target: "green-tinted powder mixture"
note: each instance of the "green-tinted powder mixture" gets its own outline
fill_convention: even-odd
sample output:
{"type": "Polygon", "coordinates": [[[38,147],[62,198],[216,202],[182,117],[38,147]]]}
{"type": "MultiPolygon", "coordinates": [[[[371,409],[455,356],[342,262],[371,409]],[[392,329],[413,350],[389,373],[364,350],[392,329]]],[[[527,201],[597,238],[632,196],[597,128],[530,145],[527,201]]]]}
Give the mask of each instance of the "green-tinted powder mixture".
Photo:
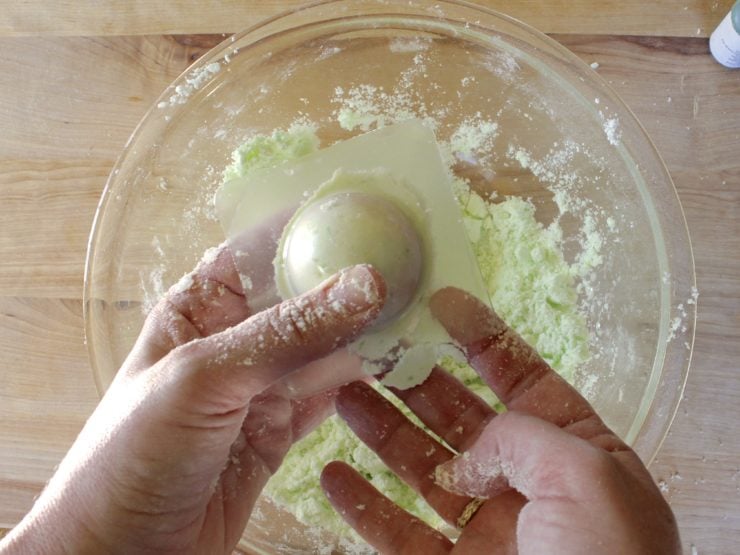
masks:
{"type": "Polygon", "coordinates": [[[232,154],[232,163],[223,171],[223,182],[247,175],[253,171],[273,167],[283,162],[296,159],[316,151],[319,145],[319,140],[314,132],[314,128],[309,125],[296,124],[285,130],[276,130],[270,135],[256,135],[236,149],[232,154]]]}
{"type": "MultiPolygon", "coordinates": [[[[508,198],[496,203],[487,201],[464,186],[457,185],[457,195],[475,254],[494,307],[502,318],[538,350],[545,360],[569,381],[573,380],[575,370],[589,358],[589,338],[585,320],[579,312],[574,276],[578,272],[566,262],[562,253],[559,229],[555,226],[545,227],[535,219],[535,208],[531,202],[517,197],[508,198]]],[[[351,464],[377,488],[397,504],[436,527],[442,527],[443,521],[416,493],[392,473],[372,451],[363,444],[337,416],[332,416],[311,433],[292,447],[281,467],[268,483],[266,492],[274,501],[294,514],[301,522],[346,536],[355,536],[353,532],[333,509],[320,488],[319,477],[324,466],[332,460],[342,460],[351,464]]],[[[226,180],[311,153],[318,148],[319,141],[310,126],[295,125],[286,131],[276,131],[270,136],[258,136],[248,141],[233,153],[233,164],[223,172],[226,180]]],[[[474,392],[495,406],[497,399],[472,369],[448,359],[443,366],[474,392]]],[[[408,415],[409,411],[389,392],[381,391],[408,415]]]]}

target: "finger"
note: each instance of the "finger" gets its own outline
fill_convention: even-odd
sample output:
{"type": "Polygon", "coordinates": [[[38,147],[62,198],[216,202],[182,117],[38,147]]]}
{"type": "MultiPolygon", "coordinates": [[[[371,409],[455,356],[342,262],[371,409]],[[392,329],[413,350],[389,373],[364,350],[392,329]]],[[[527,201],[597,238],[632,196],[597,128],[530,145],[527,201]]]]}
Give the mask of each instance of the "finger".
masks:
{"type": "Polygon", "coordinates": [[[456,543],[456,551],[463,553],[481,553],[481,546],[485,546],[486,552],[504,555],[518,553],[516,533],[519,514],[521,510],[527,502],[526,498],[514,490],[509,490],[484,503],[465,527],[464,531],[456,543]]]}
{"type": "Polygon", "coordinates": [[[184,345],[172,352],[173,359],[177,360],[190,394],[200,398],[204,395],[216,402],[241,406],[256,394],[297,368],[323,357],[352,340],[379,314],[386,296],[385,285],[380,274],[369,266],[361,265],[344,270],[305,295],[291,299],[255,315],[238,325],[225,331],[184,345]]]}
{"type": "Polygon", "coordinates": [[[600,420],[588,402],[550,367],[517,333],[512,330],[488,307],[468,293],[454,288],[446,288],[435,293],[430,302],[432,313],[444,326],[452,338],[464,348],[470,363],[508,408],[540,417],[561,427],[572,426],[575,431],[584,433],[586,438],[604,443],[611,448],[620,448],[623,444],[600,420]]]}
{"type": "Polygon", "coordinates": [[[221,482],[225,500],[234,500],[235,504],[243,503],[245,496],[258,495],[271,475],[275,472],[292,444],[291,421],[291,403],[280,390],[275,391],[269,388],[252,399],[237,436],[230,446],[226,467],[222,473],[221,482]]]}
{"type": "Polygon", "coordinates": [[[278,214],[262,225],[231,238],[227,243],[207,250],[194,270],[184,276],[172,287],[149,314],[122,374],[151,366],[173,349],[195,339],[223,331],[245,320],[249,315],[279,302],[274,289],[274,271],[272,263],[281,231],[290,214],[286,212],[278,214]]]}
{"type": "Polygon", "coordinates": [[[306,436],[335,412],[335,407],[334,402],[338,393],[338,389],[333,389],[309,397],[291,401],[293,413],[292,425],[293,441],[297,441],[306,436]]]}
{"type": "Polygon", "coordinates": [[[230,252],[225,244],[208,250],[194,271],[186,275],[168,291],[148,315],[141,332],[124,368],[124,373],[143,369],[153,365],[173,349],[198,338],[222,331],[245,320],[250,314],[230,252]]]}
{"type": "Polygon", "coordinates": [[[252,399],[249,404],[249,408],[242,427],[246,445],[254,451],[266,466],[270,474],[274,473],[280,465],[286,453],[294,442],[293,431],[293,406],[283,387],[270,387],[252,399]]]}
{"type": "Polygon", "coordinates": [[[224,503],[232,513],[240,515],[238,522],[246,522],[254,502],[268,480],[278,468],[292,445],[311,431],[329,415],[333,412],[336,390],[296,401],[290,399],[289,393],[283,385],[278,382],[251,400],[239,434],[231,446],[227,466],[222,475],[221,482],[224,503]]]}
{"type": "Polygon", "coordinates": [[[610,471],[613,460],[608,453],[565,431],[553,424],[529,415],[515,412],[507,412],[492,420],[469,450],[439,467],[436,472],[436,480],[444,488],[455,493],[484,498],[494,497],[507,490],[509,485],[531,500],[550,498],[582,499],[592,494],[592,484],[599,483],[610,471]]]}
{"type": "Polygon", "coordinates": [[[251,314],[230,250],[224,244],[208,250],[195,269],[168,290],[164,300],[190,323],[197,332],[196,337],[204,337],[224,330],[235,325],[244,320],[251,314]]]}
{"type": "Polygon", "coordinates": [[[293,442],[291,427],[291,402],[280,387],[273,387],[252,399],[237,438],[231,445],[226,465],[221,475],[218,486],[221,492],[219,503],[223,505],[225,512],[231,515],[229,522],[234,524],[238,537],[247,521],[258,497],[268,480],[279,466],[293,442]]]}
{"type": "Polygon", "coordinates": [[[275,293],[273,261],[282,230],[290,216],[290,212],[283,212],[275,215],[259,226],[245,231],[219,246],[207,250],[193,272],[186,275],[168,291],[167,298],[181,314],[194,324],[203,337],[228,328],[242,321],[249,315],[280,302],[275,293]]]}
{"type": "Polygon", "coordinates": [[[342,516],[364,539],[381,553],[408,554],[424,553],[426,555],[445,554],[451,551],[452,545],[449,539],[399,507],[386,498],[346,463],[334,462],[326,466],[321,475],[321,485],[331,504],[342,516]]]}
{"type": "Polygon", "coordinates": [[[256,228],[251,228],[229,238],[228,243],[235,267],[247,298],[250,309],[254,313],[264,310],[280,302],[275,285],[274,268],[273,262],[278,248],[278,244],[284,228],[295,210],[291,209],[280,212],[272,216],[256,228]]]}
{"type": "Polygon", "coordinates": [[[452,375],[437,366],[422,384],[408,389],[391,388],[394,394],[401,399],[422,422],[456,451],[461,451],[475,440],[485,424],[496,414],[486,402],[471,391],[452,375]]]}
{"type": "Polygon", "coordinates": [[[354,381],[370,379],[370,377],[362,368],[362,358],[348,350],[344,349],[332,353],[326,357],[309,363],[298,370],[287,375],[281,382],[286,388],[291,398],[296,400],[308,398],[333,389],[354,381]]]}
{"type": "Polygon", "coordinates": [[[364,382],[355,382],[340,389],[335,405],[339,415],[365,444],[378,455],[389,468],[421,495],[438,514],[447,521],[454,524],[472,499],[468,497],[452,494],[435,483],[435,468],[453,457],[454,453],[440,444],[423,430],[412,423],[395,406],[364,382]]]}

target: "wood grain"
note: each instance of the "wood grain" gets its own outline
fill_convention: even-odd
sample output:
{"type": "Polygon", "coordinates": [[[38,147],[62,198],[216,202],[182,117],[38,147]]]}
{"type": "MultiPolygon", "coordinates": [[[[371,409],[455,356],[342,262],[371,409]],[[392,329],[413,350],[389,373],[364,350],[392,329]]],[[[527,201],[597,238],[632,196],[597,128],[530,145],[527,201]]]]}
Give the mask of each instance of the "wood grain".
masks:
{"type": "Polygon", "coordinates": [[[113,41],[101,37],[51,38],[0,38],[0,125],[0,160],[94,159],[112,161],[117,158],[134,127],[159,94],[200,55],[222,40],[220,35],[206,39],[202,37],[124,37],[113,41]]]}
{"type": "Polygon", "coordinates": [[[740,119],[733,114],[740,113],[740,81],[729,72],[706,63],[705,46],[701,41],[646,38],[584,37],[561,37],[557,39],[587,61],[598,59],[601,73],[637,115],[667,162],[685,212],[693,243],[700,300],[692,366],[685,394],[674,424],[650,472],[661,482],[678,518],[686,550],[696,546],[698,553],[733,553],[740,538],[740,436],[735,427],[740,415],[740,267],[740,162],[737,151],[740,140],[740,119]]]}
{"type": "Polygon", "coordinates": [[[0,349],[4,371],[3,386],[0,390],[0,497],[0,527],[11,527],[28,508],[70,445],[97,401],[97,394],[92,380],[83,339],[81,301],[19,298],[1,296],[0,301],[0,349]]]}
{"type": "Polygon", "coordinates": [[[91,224],[104,182],[111,166],[110,162],[94,160],[45,161],[22,160],[18,161],[0,161],[0,196],[3,207],[3,227],[11,232],[0,234],[0,254],[4,268],[0,275],[0,290],[4,296],[26,296],[64,298],[80,298],[86,247],[91,224]],[[44,225],[39,225],[38,217],[42,210],[46,219],[44,225]],[[70,219],[70,213],[78,216],[70,219]]]}
{"type": "MultiPolygon", "coordinates": [[[[55,2],[32,0],[21,2],[3,0],[0,4],[0,36],[34,36],[41,35],[74,36],[79,35],[180,34],[238,32],[282,12],[307,4],[301,0],[277,0],[202,2],[194,0],[166,0],[162,1],[136,0],[121,2],[114,0],[63,0],[55,2]]],[[[733,5],[732,0],[687,0],[680,2],[665,0],[646,2],[639,0],[609,0],[595,3],[590,0],[555,0],[510,2],[505,0],[477,0],[477,4],[502,12],[521,20],[547,33],[558,33],[706,37],[733,5]]]]}
{"type": "MultiPolygon", "coordinates": [[[[106,175],[138,120],[167,85],[199,55],[223,36],[186,37],[158,36],[0,39],[0,204],[0,358],[5,386],[0,390],[0,526],[11,526],[23,516],[95,404],[96,395],[82,338],[81,282],[87,233],[106,175]]],[[[555,37],[588,62],[599,62],[599,72],[637,114],[666,160],[682,200],[694,244],[700,292],[698,330],[694,360],[685,398],[670,434],[651,470],[664,483],[679,520],[686,546],[695,545],[699,553],[733,553],[740,542],[740,433],[737,429],[740,396],[740,214],[740,78],[711,61],[704,40],[568,35],[555,37]]],[[[159,10],[133,2],[128,10],[159,10]]],[[[83,15],[79,25],[93,25],[93,15],[83,15]]],[[[124,23],[112,21],[106,32],[124,28],[124,23]]],[[[186,13],[171,19],[187,27],[186,13]]],[[[688,4],[711,15],[708,5],[688,4]]],[[[2,29],[10,16],[0,8],[2,29]]]]}

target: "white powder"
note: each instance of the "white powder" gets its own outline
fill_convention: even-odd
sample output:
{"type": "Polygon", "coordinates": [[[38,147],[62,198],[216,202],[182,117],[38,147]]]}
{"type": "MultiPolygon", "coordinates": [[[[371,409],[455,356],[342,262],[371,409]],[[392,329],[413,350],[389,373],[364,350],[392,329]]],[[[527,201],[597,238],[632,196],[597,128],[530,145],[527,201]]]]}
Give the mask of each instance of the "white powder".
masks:
{"type": "Polygon", "coordinates": [[[621,130],[618,118],[611,118],[604,121],[604,131],[610,144],[618,146],[621,140],[621,130]]]}
{"type": "Polygon", "coordinates": [[[474,117],[466,117],[456,129],[452,135],[449,142],[449,148],[458,158],[474,164],[479,162],[478,155],[483,155],[483,158],[489,158],[492,154],[495,139],[498,135],[498,124],[490,119],[484,119],[479,112],[474,117]]]}
{"type": "Polygon", "coordinates": [[[320,53],[316,60],[321,61],[329,58],[341,52],[342,52],[342,48],[335,46],[322,46],[320,53]]]}
{"type": "Polygon", "coordinates": [[[141,287],[144,294],[141,307],[142,311],[145,315],[149,313],[164,295],[166,290],[164,284],[164,265],[158,265],[147,274],[141,270],[139,274],[141,287]]]}
{"type": "Polygon", "coordinates": [[[420,76],[426,76],[427,62],[423,52],[415,55],[409,68],[400,73],[398,82],[391,91],[369,84],[362,84],[354,86],[345,91],[342,87],[337,87],[332,102],[340,106],[333,114],[342,128],[351,131],[357,129],[364,131],[411,119],[422,119],[430,129],[435,129],[446,114],[445,108],[439,108],[435,113],[431,113],[416,91],[415,80],[420,76]]]}
{"type": "MultiPolygon", "coordinates": [[[[679,303],[676,308],[675,311],[676,316],[673,317],[669,325],[668,334],[666,342],[671,342],[677,337],[679,333],[685,333],[689,330],[685,320],[688,318],[688,311],[683,303],[679,303]]],[[[690,296],[685,303],[688,305],[696,305],[698,300],[699,292],[696,287],[692,287],[690,296]]],[[[690,349],[690,345],[687,340],[683,345],[688,349],[690,349]]]]}
{"type": "Polygon", "coordinates": [[[179,294],[184,293],[190,289],[194,284],[193,273],[187,273],[174,285],[170,288],[169,293],[171,295],[175,295],[179,294]]]}
{"type": "Polygon", "coordinates": [[[249,276],[245,275],[241,275],[241,281],[244,289],[247,293],[253,289],[253,282],[252,280],[249,276]]]}
{"type": "MultiPolygon", "coordinates": [[[[351,130],[359,129],[365,131],[386,126],[392,123],[412,119],[418,116],[412,93],[406,90],[398,90],[388,93],[381,88],[370,85],[361,85],[351,88],[346,92],[340,88],[335,89],[335,96],[332,101],[342,106],[334,113],[342,129],[351,130]]],[[[425,110],[421,119],[431,120],[425,110]]]]}
{"type": "Polygon", "coordinates": [[[512,83],[516,77],[521,67],[514,56],[507,52],[498,52],[494,54],[485,62],[484,67],[489,71],[502,79],[508,83],[512,83]]]}
{"type": "Polygon", "coordinates": [[[216,260],[220,251],[220,247],[211,247],[205,251],[201,259],[201,263],[206,265],[211,264],[216,260]]]}
{"type": "Polygon", "coordinates": [[[512,160],[518,162],[523,169],[528,169],[554,193],[554,199],[561,213],[566,213],[583,210],[586,206],[585,200],[572,194],[580,183],[580,177],[573,168],[573,163],[576,156],[582,152],[581,145],[571,140],[565,140],[560,144],[556,143],[548,155],[540,159],[535,158],[526,148],[511,143],[507,150],[507,156],[512,160]]]}
{"type": "Polygon", "coordinates": [[[691,297],[687,300],[687,304],[692,305],[696,305],[698,300],[699,294],[698,290],[695,286],[691,288],[691,297]]]}
{"type": "Polygon", "coordinates": [[[213,62],[208,65],[196,68],[185,78],[185,83],[176,86],[174,94],[170,96],[169,101],[162,101],[156,106],[161,109],[166,107],[185,103],[188,98],[195,92],[201,88],[215,75],[221,70],[221,64],[218,62],[213,62]]]}
{"type": "Polygon", "coordinates": [[[397,37],[390,41],[389,46],[389,50],[394,53],[422,52],[428,50],[431,45],[431,39],[420,37],[414,37],[410,38],[402,37],[397,37]]]}

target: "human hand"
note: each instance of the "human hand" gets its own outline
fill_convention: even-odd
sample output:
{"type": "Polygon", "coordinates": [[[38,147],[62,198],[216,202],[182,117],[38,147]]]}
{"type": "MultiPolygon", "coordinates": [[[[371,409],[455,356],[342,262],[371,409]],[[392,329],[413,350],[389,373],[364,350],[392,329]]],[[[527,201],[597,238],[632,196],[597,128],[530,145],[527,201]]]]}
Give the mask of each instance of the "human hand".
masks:
{"type": "Polygon", "coordinates": [[[385,285],[377,273],[368,266],[356,266],[332,277],[310,293],[252,315],[229,252],[224,249],[211,262],[201,264],[191,276],[172,289],[150,314],[132,352],[31,512],[0,544],[3,553],[231,553],[247,523],[255,501],[269,477],[277,469],[289,447],[332,408],[333,393],[323,393],[294,401],[282,378],[309,362],[319,360],[356,337],[378,314],[385,298],[385,285]]]}
{"type": "Polygon", "coordinates": [[[334,507],[363,538],[383,553],[437,553],[604,554],[680,554],[680,542],[673,514],[639,457],[605,426],[588,402],[561,378],[491,310],[471,296],[457,289],[445,289],[432,296],[431,311],[463,349],[471,365],[509,410],[501,416],[449,374],[437,368],[423,384],[408,390],[393,391],[430,429],[445,441],[446,447],[406,419],[402,413],[369,386],[358,381],[342,388],[336,400],[337,412],[355,432],[400,477],[413,487],[448,523],[461,529],[456,543],[393,504],[348,465],[338,462],[329,463],[322,474],[322,486],[334,507]]]}

